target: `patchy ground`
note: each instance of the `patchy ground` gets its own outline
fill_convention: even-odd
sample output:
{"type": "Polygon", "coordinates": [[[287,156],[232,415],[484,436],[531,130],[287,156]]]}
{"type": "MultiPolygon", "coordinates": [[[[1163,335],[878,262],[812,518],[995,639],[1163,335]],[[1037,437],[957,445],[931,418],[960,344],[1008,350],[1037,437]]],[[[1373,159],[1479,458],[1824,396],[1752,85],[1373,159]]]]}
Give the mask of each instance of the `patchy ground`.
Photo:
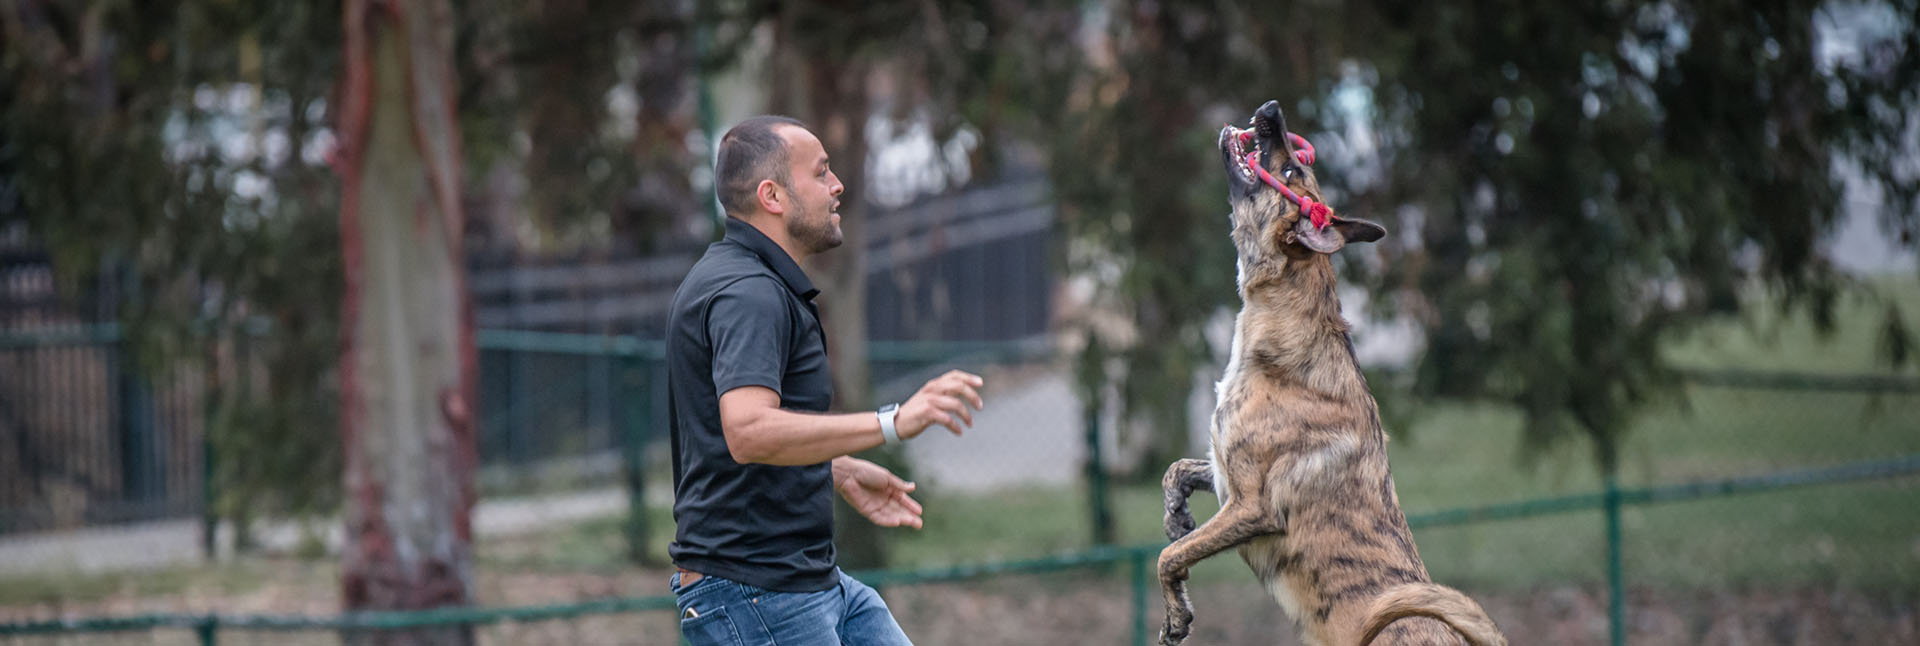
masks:
{"type": "MultiPolygon", "coordinates": [[[[1755,646],[1759,645],[1806,646],[1920,644],[1920,619],[1911,600],[1856,592],[1808,589],[1788,591],[1673,593],[1637,591],[1630,596],[1630,643],[1640,646],[1667,645],[1755,646]]],[[[1124,580],[1050,579],[1008,577],[985,583],[921,586],[888,592],[890,602],[915,639],[924,644],[1127,644],[1133,618],[1124,580]]],[[[1608,644],[1605,590],[1557,587],[1520,594],[1476,594],[1516,644],[1599,645],[1608,644]]],[[[1300,643],[1275,604],[1251,584],[1200,584],[1191,591],[1197,615],[1190,645],[1291,645],[1300,643]]],[[[1158,597],[1149,598],[1149,630],[1158,631],[1158,597]]]]}
{"type": "MultiPolygon", "coordinates": [[[[1637,590],[1630,595],[1631,644],[1825,646],[1920,643],[1920,615],[1912,593],[1807,588],[1692,592],[1637,590]]],[[[1109,576],[1091,572],[996,577],[972,582],[893,587],[883,592],[909,633],[922,645],[1127,644],[1134,617],[1125,570],[1109,576]]],[[[253,560],[188,575],[151,576],[47,590],[43,599],[17,587],[0,596],[0,622],[163,612],[327,616],[337,611],[336,572],[331,564],[285,559],[253,560]]],[[[1476,595],[1517,643],[1579,646],[1607,644],[1604,589],[1558,586],[1525,592],[1476,595]]],[[[477,583],[480,600],[487,605],[527,605],[570,602],[615,596],[649,596],[664,593],[665,571],[622,569],[612,572],[482,572],[477,583]]],[[[1191,645],[1297,645],[1291,626],[1251,583],[1202,583],[1193,588],[1197,619],[1191,645]]],[[[664,611],[492,626],[477,631],[483,644],[620,644],[669,646],[677,643],[674,618],[664,611]]],[[[0,644],[193,644],[194,636],[184,629],[74,639],[0,638],[0,644]]],[[[332,634],[222,631],[219,644],[338,644],[332,634]]],[[[1148,598],[1148,627],[1158,629],[1158,597],[1148,598]]]]}

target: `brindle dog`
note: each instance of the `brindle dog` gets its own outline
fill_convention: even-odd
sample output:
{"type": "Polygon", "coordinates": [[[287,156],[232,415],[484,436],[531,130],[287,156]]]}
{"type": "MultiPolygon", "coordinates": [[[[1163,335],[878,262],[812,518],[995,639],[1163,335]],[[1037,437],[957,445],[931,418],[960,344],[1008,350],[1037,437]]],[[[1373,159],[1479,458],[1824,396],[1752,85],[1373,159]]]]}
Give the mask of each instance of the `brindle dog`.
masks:
{"type": "Polygon", "coordinates": [[[1210,460],[1187,459],[1174,462],[1165,475],[1167,547],[1157,562],[1167,610],[1160,643],[1171,646],[1186,639],[1193,616],[1184,586],[1190,568],[1197,562],[1233,546],[1312,644],[1328,646],[1372,643],[1435,644],[1506,644],[1506,640],[1480,606],[1456,590],[1433,584],[1417,552],[1389,474],[1384,433],[1375,402],[1353,356],[1347,323],[1341,314],[1330,255],[1350,242],[1373,242],[1386,234],[1376,223],[1330,216],[1317,228],[1299,204],[1263,182],[1246,157],[1255,153],[1261,168],[1298,195],[1318,203],[1322,194],[1311,170],[1297,159],[1277,102],[1268,102],[1254,113],[1251,136],[1229,125],[1220,132],[1219,145],[1229,178],[1232,238],[1238,253],[1238,287],[1244,305],[1237,318],[1229,365],[1217,386],[1218,404],[1212,417],[1210,460]],[[1211,487],[1223,503],[1217,514],[1196,529],[1186,501],[1193,490],[1211,487]]]}

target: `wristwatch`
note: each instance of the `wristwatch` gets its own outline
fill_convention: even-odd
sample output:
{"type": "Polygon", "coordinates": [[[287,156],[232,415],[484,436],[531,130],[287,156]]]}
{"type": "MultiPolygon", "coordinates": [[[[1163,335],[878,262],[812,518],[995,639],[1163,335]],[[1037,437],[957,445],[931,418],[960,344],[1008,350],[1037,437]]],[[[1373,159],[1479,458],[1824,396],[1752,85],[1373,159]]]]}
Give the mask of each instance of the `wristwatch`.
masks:
{"type": "Polygon", "coordinates": [[[890,403],[880,408],[876,413],[880,422],[885,445],[898,445],[903,441],[899,436],[895,424],[895,420],[898,410],[898,403],[890,403]]]}

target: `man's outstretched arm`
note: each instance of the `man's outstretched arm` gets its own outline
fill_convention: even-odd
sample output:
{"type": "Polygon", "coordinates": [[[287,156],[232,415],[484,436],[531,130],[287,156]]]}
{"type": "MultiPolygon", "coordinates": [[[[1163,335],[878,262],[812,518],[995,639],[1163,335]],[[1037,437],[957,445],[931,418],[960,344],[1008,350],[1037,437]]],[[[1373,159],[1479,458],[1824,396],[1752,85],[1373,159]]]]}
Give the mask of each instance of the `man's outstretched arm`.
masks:
{"type": "MultiPolygon", "coordinates": [[[[722,393],[719,404],[722,428],[730,453],[736,462],[794,466],[816,464],[879,446],[884,442],[878,417],[872,412],[837,414],[800,413],[779,408],[779,395],[768,387],[744,386],[722,393]]],[[[955,370],[930,381],[900,407],[894,422],[901,439],[915,438],[933,424],[942,424],[958,436],[972,424],[972,411],[984,406],[977,389],[984,384],[979,376],[955,370]]]]}

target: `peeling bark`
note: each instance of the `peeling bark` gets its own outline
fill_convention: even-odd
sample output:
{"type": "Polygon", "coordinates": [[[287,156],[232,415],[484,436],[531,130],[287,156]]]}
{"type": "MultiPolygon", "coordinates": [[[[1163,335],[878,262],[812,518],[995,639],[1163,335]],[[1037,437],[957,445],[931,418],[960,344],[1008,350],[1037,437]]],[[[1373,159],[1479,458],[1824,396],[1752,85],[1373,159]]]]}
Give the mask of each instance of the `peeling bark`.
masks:
{"type": "MultiPolygon", "coordinates": [[[[346,57],[338,162],[342,178],[341,232],[347,282],[343,312],[341,380],[347,528],[342,568],[342,602],[347,610],[411,610],[469,604],[473,597],[470,512],[475,499],[474,474],[477,458],[472,416],[477,370],[470,304],[465,296],[460,193],[461,161],[450,50],[451,11],[446,0],[350,0],[345,4],[346,57]]],[[[350,633],[346,641],[357,644],[472,644],[470,627],[350,633]]]]}

